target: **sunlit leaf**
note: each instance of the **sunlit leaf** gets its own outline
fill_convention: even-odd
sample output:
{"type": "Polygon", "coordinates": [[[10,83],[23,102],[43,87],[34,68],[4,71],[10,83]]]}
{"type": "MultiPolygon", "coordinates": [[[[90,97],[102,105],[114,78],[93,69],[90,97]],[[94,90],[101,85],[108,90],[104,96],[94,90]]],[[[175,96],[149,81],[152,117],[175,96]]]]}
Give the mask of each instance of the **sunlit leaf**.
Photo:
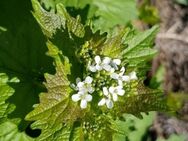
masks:
{"type": "Polygon", "coordinates": [[[18,82],[18,80],[16,79],[9,80],[7,75],[0,73],[0,132],[0,140],[3,141],[11,141],[9,140],[19,141],[23,140],[27,141],[31,141],[32,139],[23,132],[19,132],[18,130],[18,126],[14,121],[13,119],[9,119],[8,116],[10,113],[14,111],[15,107],[16,106],[7,102],[6,101],[13,95],[14,91],[14,89],[10,87],[7,83],[18,82]]]}

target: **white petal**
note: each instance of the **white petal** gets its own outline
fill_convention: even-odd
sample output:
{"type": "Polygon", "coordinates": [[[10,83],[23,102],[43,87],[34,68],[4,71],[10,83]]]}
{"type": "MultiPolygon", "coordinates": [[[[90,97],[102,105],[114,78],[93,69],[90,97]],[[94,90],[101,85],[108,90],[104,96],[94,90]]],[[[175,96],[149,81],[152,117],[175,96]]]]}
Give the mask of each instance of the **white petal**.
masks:
{"type": "Polygon", "coordinates": [[[109,65],[103,65],[103,69],[110,72],[112,67],[109,65]]]}
{"type": "Polygon", "coordinates": [[[91,101],[92,100],[92,96],[88,94],[87,94],[85,98],[86,101],[91,101]]]}
{"type": "Polygon", "coordinates": [[[120,71],[120,74],[123,75],[125,71],[125,67],[122,67],[120,71]]]}
{"type": "Polygon", "coordinates": [[[85,81],[87,84],[91,84],[93,80],[93,78],[89,76],[87,76],[85,80],[85,81]]]}
{"type": "Polygon", "coordinates": [[[116,65],[120,65],[121,64],[121,60],[119,59],[113,59],[113,61],[116,65]]]}
{"type": "Polygon", "coordinates": [[[87,101],[85,100],[81,100],[80,106],[83,110],[84,109],[87,107],[87,101]]]}
{"type": "Polygon", "coordinates": [[[103,87],[103,94],[107,96],[108,95],[108,91],[107,87],[103,87]]]}
{"type": "Polygon", "coordinates": [[[85,91],[78,91],[78,94],[81,96],[85,94],[85,91]]]}
{"type": "Polygon", "coordinates": [[[119,90],[123,89],[123,86],[119,85],[121,86],[117,86],[116,89],[119,90]]]}
{"type": "Polygon", "coordinates": [[[111,109],[112,107],[113,109],[113,104],[112,100],[108,99],[106,101],[107,108],[111,109]]]}
{"type": "Polygon", "coordinates": [[[118,90],[118,95],[123,96],[125,92],[125,90],[121,89],[122,90],[118,90]]]}
{"type": "Polygon", "coordinates": [[[100,70],[98,71],[102,70],[102,67],[100,65],[96,65],[96,70],[100,70]]]}
{"type": "Polygon", "coordinates": [[[90,86],[91,87],[87,87],[89,93],[93,93],[94,92],[94,88],[90,86]]]}
{"type": "Polygon", "coordinates": [[[89,66],[89,70],[92,72],[96,72],[97,71],[96,67],[92,65],[93,66],[89,66]]]}
{"type": "Polygon", "coordinates": [[[114,79],[118,79],[119,77],[120,76],[116,73],[113,73],[109,76],[114,79]]]}
{"type": "Polygon", "coordinates": [[[109,88],[109,91],[112,95],[114,93],[115,87],[110,86],[112,87],[109,88]]]}
{"type": "Polygon", "coordinates": [[[118,80],[118,85],[123,86],[123,81],[122,80],[118,80]]]}
{"type": "Polygon", "coordinates": [[[81,87],[83,88],[80,88],[78,93],[80,93],[81,95],[85,95],[83,94],[88,93],[88,89],[85,87],[81,87]]]}
{"type": "Polygon", "coordinates": [[[98,106],[102,106],[106,103],[106,99],[104,98],[103,98],[99,101],[98,106]]]}
{"type": "Polygon", "coordinates": [[[128,75],[124,75],[123,77],[122,75],[122,80],[128,82],[130,81],[130,77],[128,75]]]}
{"type": "Polygon", "coordinates": [[[78,78],[76,78],[76,84],[79,84],[77,83],[81,82],[81,80],[78,76],[78,78]]]}
{"type": "Polygon", "coordinates": [[[84,83],[83,82],[79,82],[77,85],[78,88],[82,88],[84,85],[84,83]]]}
{"type": "Polygon", "coordinates": [[[79,101],[81,98],[80,99],[80,94],[76,94],[72,95],[72,100],[75,102],[79,101]]]}
{"type": "Polygon", "coordinates": [[[109,64],[111,60],[112,59],[108,57],[104,57],[103,61],[101,61],[105,64],[109,64]]]}
{"type": "Polygon", "coordinates": [[[114,68],[111,68],[110,73],[112,73],[116,70],[114,68]]]}
{"type": "Polygon", "coordinates": [[[94,57],[96,64],[97,64],[101,63],[101,59],[100,56],[95,56],[95,59],[94,57]]]}
{"type": "Polygon", "coordinates": [[[134,71],[129,74],[131,80],[137,80],[138,79],[136,75],[136,71],[135,73],[134,71]]]}
{"type": "Polygon", "coordinates": [[[113,93],[112,96],[114,101],[117,101],[118,99],[118,98],[117,94],[113,93]]]}

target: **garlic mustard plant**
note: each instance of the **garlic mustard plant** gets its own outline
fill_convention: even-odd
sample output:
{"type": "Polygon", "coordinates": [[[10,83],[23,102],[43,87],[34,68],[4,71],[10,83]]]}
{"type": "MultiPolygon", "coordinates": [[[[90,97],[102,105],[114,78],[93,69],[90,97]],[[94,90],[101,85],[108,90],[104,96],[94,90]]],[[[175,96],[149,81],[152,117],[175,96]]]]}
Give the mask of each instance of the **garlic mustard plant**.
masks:
{"type": "MultiPolygon", "coordinates": [[[[156,54],[156,50],[152,49],[153,40],[158,28],[156,27],[142,33],[133,29],[132,27],[122,27],[120,26],[116,29],[106,33],[92,29],[92,24],[82,24],[79,15],[75,18],[68,13],[65,6],[61,3],[56,4],[52,7],[48,9],[45,5],[41,5],[45,1],[32,0],[33,9],[32,13],[39,25],[44,36],[41,35],[41,41],[46,41],[46,47],[48,48],[47,57],[45,55],[44,43],[40,42],[39,47],[42,47],[37,57],[38,59],[41,55],[41,64],[36,63],[36,53],[34,50],[34,59],[32,71],[30,65],[28,71],[30,77],[30,72],[36,76],[31,82],[35,82],[30,86],[39,86],[37,92],[42,91],[45,85],[46,90],[39,95],[39,103],[35,105],[34,110],[28,113],[25,118],[28,123],[32,123],[31,127],[34,129],[41,129],[41,134],[35,139],[42,141],[49,141],[53,140],[58,141],[70,141],[74,140],[91,141],[117,141],[120,136],[123,139],[127,139],[127,133],[122,127],[122,125],[128,129],[124,123],[126,113],[132,114],[138,117],[142,117],[141,112],[146,112],[159,110],[163,110],[166,108],[164,99],[161,92],[152,90],[148,88],[142,82],[149,67],[148,61],[156,54]]],[[[12,38],[12,34],[8,32],[2,36],[3,41],[7,35],[12,38]]],[[[9,55],[7,59],[3,59],[1,65],[11,59],[9,55]]],[[[24,79],[20,81],[28,80],[28,75],[23,74],[24,79]]],[[[3,114],[2,121],[6,121],[7,114],[3,114]]],[[[20,61],[24,63],[23,66],[28,66],[28,61],[20,61]]],[[[14,106],[2,105],[3,112],[6,106],[14,108],[14,106]]],[[[37,39],[33,43],[32,49],[38,43],[37,39]]],[[[13,110],[9,109],[5,111],[8,115],[13,110]]],[[[24,36],[18,36],[22,42],[24,36]]],[[[4,57],[6,52],[2,51],[1,53],[4,57]]],[[[18,49],[16,44],[12,49],[18,49]]],[[[17,35],[26,35],[20,32],[17,35]]],[[[28,26],[21,26],[21,32],[23,28],[28,26]]],[[[25,32],[32,37],[30,32],[25,32]]],[[[6,95],[2,102],[6,101],[6,95]]],[[[20,74],[17,78],[22,78],[20,74]]],[[[15,91],[20,92],[20,88],[15,91]]],[[[11,95],[7,92],[7,97],[11,95]]],[[[31,105],[27,105],[31,110],[31,105]]],[[[23,46],[25,50],[25,41],[23,46]]],[[[28,22],[34,24],[35,22],[28,22]]],[[[18,137],[20,134],[14,136],[18,137]]],[[[8,127],[3,125],[2,127],[8,127]]],[[[7,139],[9,136],[5,136],[7,139]]]]}

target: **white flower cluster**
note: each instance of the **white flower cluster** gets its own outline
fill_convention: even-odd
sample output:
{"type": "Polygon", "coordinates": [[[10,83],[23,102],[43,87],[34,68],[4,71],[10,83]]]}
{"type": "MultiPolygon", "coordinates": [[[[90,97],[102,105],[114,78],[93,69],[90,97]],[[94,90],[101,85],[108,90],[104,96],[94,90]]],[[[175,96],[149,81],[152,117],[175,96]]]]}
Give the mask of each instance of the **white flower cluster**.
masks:
{"type": "MultiPolygon", "coordinates": [[[[111,76],[108,78],[115,80],[116,80],[116,84],[112,84],[111,86],[102,86],[101,90],[103,94],[102,97],[103,98],[99,101],[98,106],[102,106],[106,104],[107,108],[111,109],[112,107],[113,109],[113,102],[115,102],[118,100],[118,96],[123,96],[125,93],[125,89],[124,91],[123,86],[124,82],[128,82],[132,80],[136,80],[138,78],[137,77],[135,72],[131,72],[129,75],[125,75],[125,68],[123,67],[122,66],[120,70],[121,60],[119,59],[112,59],[108,57],[104,57],[102,60],[100,56],[95,56],[94,61],[95,62],[89,63],[88,68],[90,72],[95,73],[99,73],[104,70],[106,73],[107,71],[106,75],[111,76]]],[[[77,86],[74,86],[74,89],[79,92],[77,93],[72,95],[72,100],[76,102],[80,100],[81,102],[80,104],[81,108],[86,108],[87,106],[87,102],[90,102],[92,99],[92,95],[91,95],[95,90],[94,85],[92,85],[93,79],[91,76],[87,76],[84,81],[81,82],[80,79],[77,79],[77,86]]]]}

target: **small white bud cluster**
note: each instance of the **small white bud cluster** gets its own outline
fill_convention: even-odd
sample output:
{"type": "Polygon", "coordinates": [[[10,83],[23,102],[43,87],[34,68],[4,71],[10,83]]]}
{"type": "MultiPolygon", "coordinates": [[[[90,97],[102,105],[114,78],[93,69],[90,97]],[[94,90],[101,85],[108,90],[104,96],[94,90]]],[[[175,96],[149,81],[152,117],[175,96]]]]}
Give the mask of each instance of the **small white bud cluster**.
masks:
{"type": "MultiPolygon", "coordinates": [[[[125,68],[123,67],[120,68],[121,64],[121,60],[119,59],[113,59],[109,57],[105,57],[101,59],[101,57],[96,55],[93,62],[89,62],[88,66],[88,70],[92,73],[100,73],[100,71],[104,71],[109,77],[111,79],[115,80],[116,83],[111,85],[112,86],[107,86],[103,85],[101,89],[102,93],[103,93],[102,98],[98,103],[98,106],[102,106],[106,104],[107,108],[111,109],[114,105],[114,102],[118,101],[118,96],[122,96],[125,94],[125,90],[123,88],[124,83],[132,80],[136,80],[137,79],[136,72],[132,71],[129,75],[125,75],[125,68]]],[[[79,92],[77,93],[72,95],[72,100],[76,102],[80,100],[81,101],[80,105],[83,109],[87,107],[87,102],[93,101],[92,100],[92,95],[91,95],[96,89],[92,86],[97,86],[91,83],[95,82],[92,80],[98,78],[92,78],[91,76],[87,76],[84,81],[80,82],[82,81],[79,79],[77,79],[77,86],[73,85],[74,89],[79,92]]],[[[97,82],[97,81],[98,80],[94,81],[97,82]]]]}

